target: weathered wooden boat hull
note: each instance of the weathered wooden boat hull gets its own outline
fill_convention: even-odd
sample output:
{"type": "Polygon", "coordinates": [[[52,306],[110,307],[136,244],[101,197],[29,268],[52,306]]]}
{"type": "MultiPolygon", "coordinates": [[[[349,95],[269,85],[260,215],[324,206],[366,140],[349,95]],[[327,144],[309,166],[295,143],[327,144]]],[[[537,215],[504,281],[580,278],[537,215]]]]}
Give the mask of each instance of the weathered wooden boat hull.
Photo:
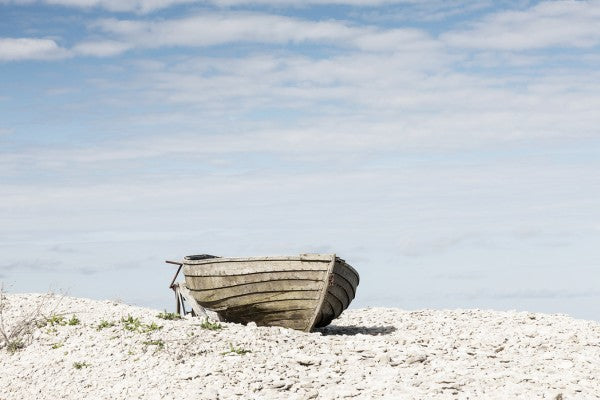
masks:
{"type": "Polygon", "coordinates": [[[185,277],[185,284],[196,301],[203,307],[215,311],[226,321],[245,323],[253,321],[262,326],[281,326],[310,332],[317,327],[326,326],[346,309],[354,298],[359,281],[359,274],[343,260],[333,255],[303,254],[298,256],[281,257],[225,258],[196,259],[192,256],[184,258],[183,272],[185,277]]]}

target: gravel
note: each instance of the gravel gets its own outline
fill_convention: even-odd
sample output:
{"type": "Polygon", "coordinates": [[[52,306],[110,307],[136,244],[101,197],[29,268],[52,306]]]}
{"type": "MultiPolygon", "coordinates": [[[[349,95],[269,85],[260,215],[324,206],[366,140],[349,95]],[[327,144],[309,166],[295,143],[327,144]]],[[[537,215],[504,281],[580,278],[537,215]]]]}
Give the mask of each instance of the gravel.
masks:
{"type": "Polygon", "coordinates": [[[559,315],[475,310],[438,310],[404,311],[399,309],[377,308],[347,310],[334,324],[317,332],[307,333],[276,327],[220,323],[220,329],[210,330],[196,318],[165,320],[157,316],[161,311],[127,305],[119,302],[34,294],[7,294],[4,300],[2,314],[5,331],[9,331],[34,309],[41,321],[23,341],[25,347],[11,352],[0,342],[0,400],[47,399],[193,399],[340,399],[345,398],[434,399],[583,399],[600,398],[600,324],[559,315]],[[53,315],[54,326],[46,320],[53,315]]]}

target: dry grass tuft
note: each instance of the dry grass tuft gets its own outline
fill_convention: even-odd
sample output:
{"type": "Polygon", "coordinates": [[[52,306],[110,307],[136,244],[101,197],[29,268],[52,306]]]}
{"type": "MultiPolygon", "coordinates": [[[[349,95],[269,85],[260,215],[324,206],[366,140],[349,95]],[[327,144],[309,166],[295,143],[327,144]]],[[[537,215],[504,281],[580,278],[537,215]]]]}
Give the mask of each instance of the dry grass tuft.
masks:
{"type": "Polygon", "coordinates": [[[13,353],[22,349],[32,342],[34,331],[40,327],[46,325],[49,318],[44,312],[44,309],[49,306],[53,310],[57,308],[63,296],[54,302],[51,301],[55,294],[49,293],[43,296],[41,300],[36,305],[32,305],[31,309],[9,324],[6,323],[4,314],[7,304],[4,287],[0,284],[0,350],[5,348],[8,352],[13,353]]]}

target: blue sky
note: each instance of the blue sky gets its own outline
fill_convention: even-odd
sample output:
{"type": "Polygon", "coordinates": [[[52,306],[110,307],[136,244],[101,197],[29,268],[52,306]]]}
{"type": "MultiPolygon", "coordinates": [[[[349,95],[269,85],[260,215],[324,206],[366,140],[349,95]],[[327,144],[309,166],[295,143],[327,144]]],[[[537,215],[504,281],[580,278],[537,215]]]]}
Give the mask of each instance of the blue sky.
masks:
{"type": "Polygon", "coordinates": [[[335,252],[356,267],[363,277],[354,306],[512,309],[564,313],[600,321],[600,29],[600,2],[345,0],[276,1],[272,0],[0,0],[0,282],[11,292],[63,290],[73,295],[121,300],[161,308],[172,307],[168,286],[173,269],[162,261],[199,253],[233,256],[335,252]]]}

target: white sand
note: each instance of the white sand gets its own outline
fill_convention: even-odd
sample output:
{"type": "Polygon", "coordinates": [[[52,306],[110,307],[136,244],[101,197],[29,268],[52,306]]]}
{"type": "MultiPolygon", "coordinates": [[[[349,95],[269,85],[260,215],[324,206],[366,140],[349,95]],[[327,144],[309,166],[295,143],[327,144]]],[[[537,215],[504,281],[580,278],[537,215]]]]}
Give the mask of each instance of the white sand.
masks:
{"type": "MultiPolygon", "coordinates": [[[[386,398],[393,399],[600,399],[600,324],[559,315],[469,310],[408,312],[396,309],[372,309],[350,310],[323,331],[309,334],[285,329],[223,324],[223,330],[213,331],[202,329],[198,319],[168,321],[156,317],[159,311],[111,302],[65,297],[53,313],[66,312],[66,320],[74,314],[82,321],[79,325],[47,326],[36,330],[32,341],[27,347],[12,354],[0,349],[0,400],[51,399],[223,399],[231,398],[282,399],[386,398]],[[144,333],[125,330],[120,320],[130,315],[144,323],[161,325],[162,329],[144,333]],[[117,323],[113,327],[97,330],[97,325],[103,320],[117,323]],[[230,352],[231,347],[252,351],[246,354],[230,352]],[[149,341],[164,341],[163,349],[149,341]],[[84,364],[79,370],[74,363],[84,364]]],[[[7,295],[3,317],[7,328],[42,296],[34,294],[7,295]]],[[[46,313],[50,312],[55,299],[46,300],[46,313]]]]}

